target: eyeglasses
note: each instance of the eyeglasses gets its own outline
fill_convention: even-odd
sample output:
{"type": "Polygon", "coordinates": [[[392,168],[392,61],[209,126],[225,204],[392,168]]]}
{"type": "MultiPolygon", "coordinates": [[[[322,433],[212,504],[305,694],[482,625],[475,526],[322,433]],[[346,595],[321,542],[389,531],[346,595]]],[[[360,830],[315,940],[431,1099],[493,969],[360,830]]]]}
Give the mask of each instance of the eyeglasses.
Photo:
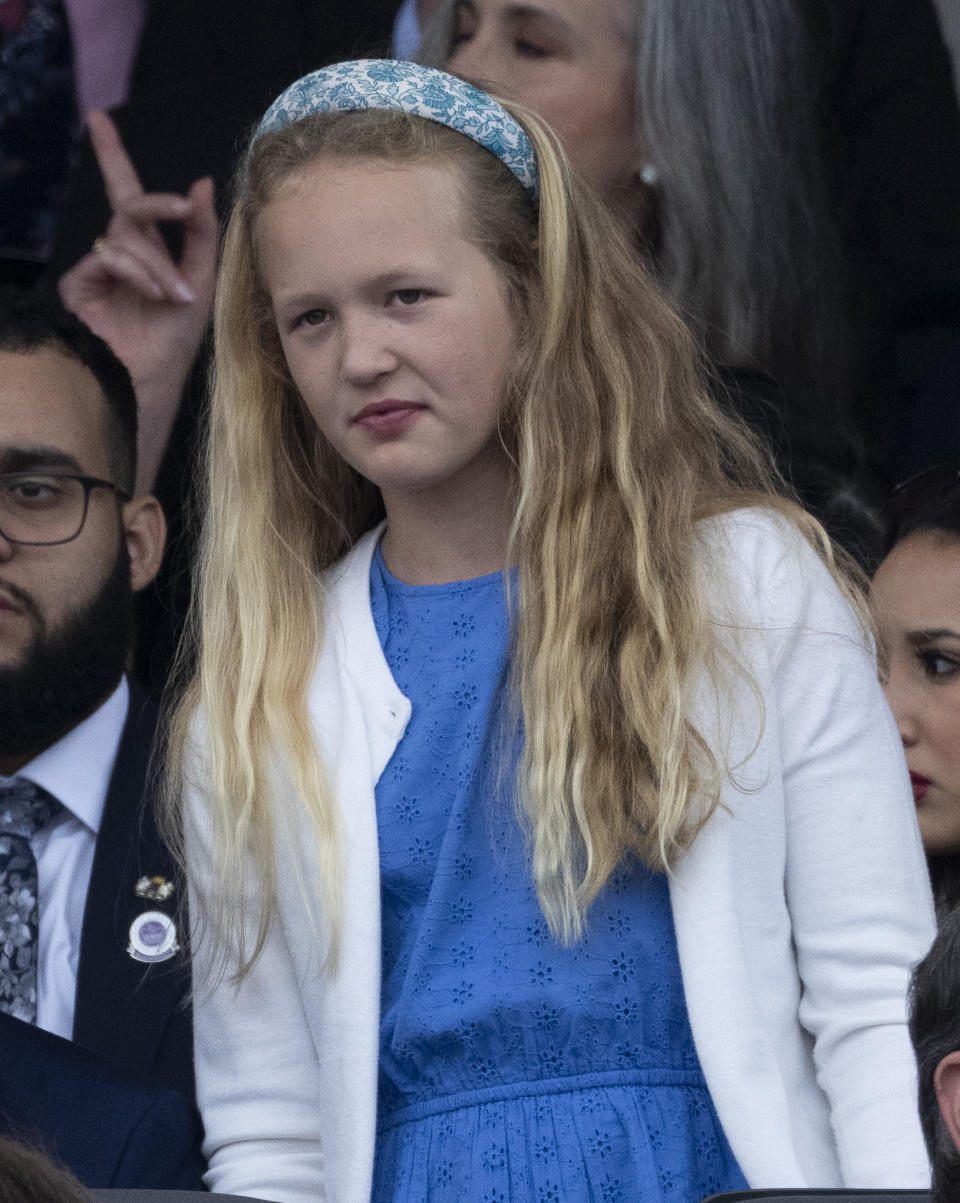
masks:
{"type": "Polygon", "coordinates": [[[8,542],[36,546],[63,544],[76,539],[82,531],[87,515],[91,490],[98,488],[109,489],[124,501],[130,500],[129,494],[111,482],[91,476],[57,473],[20,472],[16,473],[0,473],[0,533],[8,542]]]}

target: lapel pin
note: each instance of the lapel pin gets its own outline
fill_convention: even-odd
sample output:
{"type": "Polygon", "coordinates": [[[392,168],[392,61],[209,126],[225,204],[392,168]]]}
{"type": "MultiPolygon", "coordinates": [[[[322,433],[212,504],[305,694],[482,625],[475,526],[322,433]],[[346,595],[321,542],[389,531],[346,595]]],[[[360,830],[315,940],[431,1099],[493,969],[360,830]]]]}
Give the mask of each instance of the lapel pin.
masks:
{"type": "Polygon", "coordinates": [[[156,963],[168,960],[179,951],[176,930],[173,920],[165,913],[156,910],[145,912],[134,919],[129,930],[129,944],[127,950],[128,955],[135,960],[147,963],[156,963]]]}
{"type": "Polygon", "coordinates": [[[167,902],[174,892],[174,884],[161,876],[141,876],[136,882],[134,891],[136,896],[153,902],[167,902]]]}

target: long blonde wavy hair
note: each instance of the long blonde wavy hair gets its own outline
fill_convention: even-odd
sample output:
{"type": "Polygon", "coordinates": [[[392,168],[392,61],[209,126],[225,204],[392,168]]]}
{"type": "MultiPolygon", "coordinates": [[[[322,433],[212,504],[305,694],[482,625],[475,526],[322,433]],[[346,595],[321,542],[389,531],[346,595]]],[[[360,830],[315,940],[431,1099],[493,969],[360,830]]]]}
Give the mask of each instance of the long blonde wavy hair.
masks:
{"type": "Polygon", "coordinates": [[[167,804],[172,816],[185,777],[199,777],[213,831],[209,920],[223,961],[242,977],[262,950],[275,910],[278,864],[299,866],[298,848],[281,835],[291,822],[274,801],[293,788],[314,829],[320,875],[308,887],[334,933],[341,913],[341,851],[337,801],[331,793],[308,716],[307,693],[323,636],[324,602],[319,577],[383,514],[379,493],[335,455],[305,410],[287,370],[257,262],[255,219],[288,176],[318,159],[442,165],[460,181],[465,235],[485,252],[500,274],[517,323],[517,350],[503,390],[502,441],[516,468],[516,506],[506,562],[517,565],[511,689],[525,734],[516,798],[531,844],[532,873],[544,915],[558,940],[579,938],[588,908],[618,863],[631,855],[660,870],[675,862],[711,811],[730,768],[690,722],[691,679],[703,667],[718,680],[730,655],[708,619],[696,559],[698,520],[756,502],[779,509],[818,542],[820,528],[777,490],[773,469],[748,432],[721,412],[704,390],[694,343],[600,203],[570,169],[552,134],[529,112],[509,105],[528,131],[539,159],[542,196],[538,207],[499,160],[465,137],[430,121],[395,113],[363,112],[310,117],[255,141],[242,171],[226,236],[215,307],[215,366],[207,443],[204,512],[194,601],[183,659],[190,679],[172,718],[167,804]],[[255,928],[244,929],[243,897],[261,900],[255,928]]]}

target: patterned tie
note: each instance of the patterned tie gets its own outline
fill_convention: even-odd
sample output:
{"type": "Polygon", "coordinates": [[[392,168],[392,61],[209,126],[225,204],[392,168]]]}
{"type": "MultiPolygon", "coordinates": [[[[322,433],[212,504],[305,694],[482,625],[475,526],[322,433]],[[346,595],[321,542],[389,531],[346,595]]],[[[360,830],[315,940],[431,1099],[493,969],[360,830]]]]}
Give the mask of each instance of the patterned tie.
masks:
{"type": "Polygon", "coordinates": [[[0,1010],[31,1023],[35,1021],[37,1008],[38,881],[36,860],[29,839],[61,809],[61,804],[42,788],[25,779],[15,779],[10,785],[0,786],[0,1010]]]}

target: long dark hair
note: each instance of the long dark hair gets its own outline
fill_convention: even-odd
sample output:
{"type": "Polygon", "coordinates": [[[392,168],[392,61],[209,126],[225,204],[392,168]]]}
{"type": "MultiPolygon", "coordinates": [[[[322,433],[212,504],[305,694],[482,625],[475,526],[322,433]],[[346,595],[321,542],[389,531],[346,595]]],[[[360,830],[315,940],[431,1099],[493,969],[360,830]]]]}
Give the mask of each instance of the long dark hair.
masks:
{"type": "MultiPolygon", "coordinates": [[[[886,555],[907,536],[925,532],[940,534],[947,538],[960,540],[960,458],[926,466],[896,486],[888,502],[886,555]]],[[[927,857],[939,922],[960,905],[960,852],[927,857]]]]}

